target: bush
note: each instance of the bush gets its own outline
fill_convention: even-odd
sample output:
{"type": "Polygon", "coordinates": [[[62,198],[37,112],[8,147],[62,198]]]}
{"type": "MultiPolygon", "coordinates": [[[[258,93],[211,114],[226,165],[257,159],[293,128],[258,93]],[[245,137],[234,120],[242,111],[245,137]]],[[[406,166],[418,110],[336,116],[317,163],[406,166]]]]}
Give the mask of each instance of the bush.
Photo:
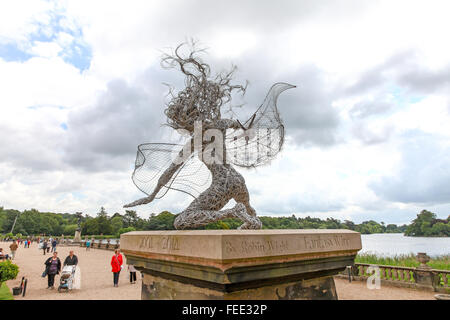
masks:
{"type": "Polygon", "coordinates": [[[6,260],[2,262],[0,262],[0,287],[4,281],[12,280],[16,278],[19,271],[19,267],[15,264],[13,264],[10,260],[6,260]]]}
{"type": "Polygon", "coordinates": [[[123,228],[119,229],[118,234],[116,235],[119,239],[121,234],[133,231],[135,231],[137,230],[133,227],[126,227],[128,228],[123,228]]]}

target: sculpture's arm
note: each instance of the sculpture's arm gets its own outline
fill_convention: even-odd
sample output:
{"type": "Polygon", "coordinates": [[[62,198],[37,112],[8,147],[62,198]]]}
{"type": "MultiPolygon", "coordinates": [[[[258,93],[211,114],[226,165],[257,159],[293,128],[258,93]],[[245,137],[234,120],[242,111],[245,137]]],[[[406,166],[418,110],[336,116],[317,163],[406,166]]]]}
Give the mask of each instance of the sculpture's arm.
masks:
{"type": "Polygon", "coordinates": [[[124,208],[131,207],[139,205],[147,204],[153,201],[155,197],[164,185],[166,185],[170,180],[175,172],[181,167],[183,163],[179,164],[176,164],[172,163],[161,176],[158,181],[157,185],[152,193],[148,196],[140,199],[128,204],[124,205],[124,208]]]}
{"type": "MultiPolygon", "coordinates": [[[[172,177],[177,171],[184,163],[185,162],[177,162],[171,164],[160,177],[156,186],[153,192],[148,196],[137,200],[131,203],[124,205],[124,208],[131,207],[139,205],[147,204],[153,201],[156,196],[163,186],[164,186],[169,182],[172,177]]],[[[182,151],[180,151],[179,155],[177,156],[182,157],[183,155],[182,151]]],[[[193,144],[193,140],[192,139],[187,143],[189,143],[193,144]]]]}

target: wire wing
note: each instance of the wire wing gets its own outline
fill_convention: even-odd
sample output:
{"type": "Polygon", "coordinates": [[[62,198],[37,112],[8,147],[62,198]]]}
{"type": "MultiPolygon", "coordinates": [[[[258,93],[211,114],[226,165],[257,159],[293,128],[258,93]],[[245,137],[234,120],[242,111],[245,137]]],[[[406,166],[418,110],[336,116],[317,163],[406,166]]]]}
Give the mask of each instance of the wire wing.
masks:
{"type": "Polygon", "coordinates": [[[282,92],[295,86],[285,83],[276,83],[270,89],[264,101],[252,117],[245,122],[243,126],[251,129],[247,130],[239,129],[240,130],[228,129],[225,140],[227,153],[227,161],[241,167],[254,167],[263,165],[275,158],[282,148],[284,141],[284,126],[276,105],[278,97],[282,92]]]}
{"type": "MultiPolygon", "coordinates": [[[[183,146],[175,144],[155,143],[139,144],[132,179],[137,188],[148,195],[152,193],[156,186],[160,177],[173,162],[181,150],[183,146]]],[[[192,154],[175,173],[167,184],[161,188],[155,198],[160,199],[171,189],[186,193],[195,198],[201,193],[208,188],[212,180],[210,171],[207,168],[198,158],[196,154],[192,154]]]]}

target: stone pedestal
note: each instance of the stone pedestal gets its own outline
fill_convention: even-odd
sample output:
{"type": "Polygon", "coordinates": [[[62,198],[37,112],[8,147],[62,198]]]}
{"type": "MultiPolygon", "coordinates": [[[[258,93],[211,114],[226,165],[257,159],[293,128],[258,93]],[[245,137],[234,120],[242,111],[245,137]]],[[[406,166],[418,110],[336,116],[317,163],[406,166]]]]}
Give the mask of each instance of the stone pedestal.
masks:
{"type": "Polygon", "coordinates": [[[431,267],[426,264],[430,261],[430,257],[425,253],[418,253],[416,259],[421,263],[419,267],[413,272],[413,276],[415,280],[417,286],[421,287],[424,289],[428,289],[435,290],[438,286],[440,279],[438,275],[433,272],[431,267]]]}
{"type": "Polygon", "coordinates": [[[73,243],[80,243],[81,241],[81,232],[80,230],[76,230],[75,233],[73,241],[73,243]]]}
{"type": "Polygon", "coordinates": [[[343,270],[349,265],[353,265],[355,256],[361,248],[361,239],[359,233],[347,230],[215,230],[131,232],[120,236],[121,250],[126,257],[127,262],[143,273],[142,299],[200,299],[338,299],[332,276],[343,270]]]}
{"type": "Polygon", "coordinates": [[[414,272],[413,270],[413,276],[415,280],[416,284],[416,286],[435,291],[435,288],[437,288],[439,284],[440,279],[438,275],[434,273],[430,267],[426,268],[422,267],[418,267],[414,272]]]}

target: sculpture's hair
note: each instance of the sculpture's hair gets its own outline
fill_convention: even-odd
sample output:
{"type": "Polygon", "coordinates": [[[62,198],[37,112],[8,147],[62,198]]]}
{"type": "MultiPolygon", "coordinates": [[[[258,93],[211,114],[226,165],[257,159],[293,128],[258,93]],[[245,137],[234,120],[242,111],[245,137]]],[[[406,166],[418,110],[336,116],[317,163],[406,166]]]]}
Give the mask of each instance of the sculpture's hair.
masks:
{"type": "Polygon", "coordinates": [[[167,68],[180,68],[180,70],[185,76],[185,88],[176,94],[170,89],[169,94],[171,98],[170,102],[166,105],[165,113],[167,117],[167,125],[175,129],[184,129],[192,132],[194,129],[194,122],[199,121],[214,122],[214,120],[221,118],[221,107],[231,100],[231,94],[234,89],[244,94],[247,86],[231,84],[233,74],[236,70],[235,65],[229,71],[220,73],[211,77],[211,70],[210,66],[202,61],[199,55],[205,49],[196,49],[196,45],[194,41],[181,43],[171,54],[164,54],[161,63],[162,67],[167,68]],[[179,52],[184,46],[188,46],[189,52],[186,56],[179,52]]]}

